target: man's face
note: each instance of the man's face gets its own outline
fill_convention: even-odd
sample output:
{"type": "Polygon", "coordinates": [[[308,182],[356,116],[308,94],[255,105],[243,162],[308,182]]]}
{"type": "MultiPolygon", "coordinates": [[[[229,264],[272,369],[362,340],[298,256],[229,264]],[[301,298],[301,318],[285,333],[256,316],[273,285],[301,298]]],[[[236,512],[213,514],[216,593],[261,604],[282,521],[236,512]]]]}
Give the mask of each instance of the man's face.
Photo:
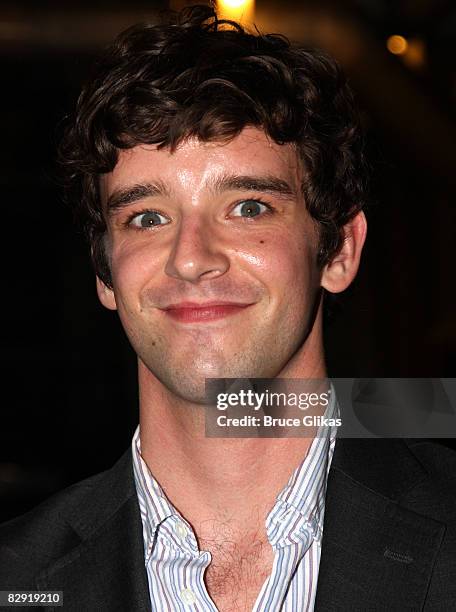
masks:
{"type": "Polygon", "coordinates": [[[204,401],[204,382],[206,377],[273,377],[279,374],[306,339],[320,282],[316,261],[318,238],[316,226],[307,212],[301,192],[302,169],[292,145],[275,145],[261,130],[246,127],[238,137],[227,143],[205,143],[192,138],[183,142],[174,153],[147,144],[121,152],[115,170],[102,178],[101,187],[108,223],[108,247],[112,270],[113,293],[99,283],[100,300],[108,307],[117,309],[126,332],[139,358],[153,375],[175,394],[190,401],[204,401]]]}

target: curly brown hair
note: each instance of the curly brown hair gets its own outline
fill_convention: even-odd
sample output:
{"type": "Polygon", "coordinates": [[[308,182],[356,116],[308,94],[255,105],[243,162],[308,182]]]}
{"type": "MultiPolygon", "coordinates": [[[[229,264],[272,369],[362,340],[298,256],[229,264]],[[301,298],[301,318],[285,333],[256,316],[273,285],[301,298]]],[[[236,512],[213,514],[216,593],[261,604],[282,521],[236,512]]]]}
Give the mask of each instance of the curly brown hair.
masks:
{"type": "Polygon", "coordinates": [[[173,15],[162,25],[139,24],[124,31],[97,61],[92,77],[82,90],[74,115],[69,121],[61,144],[59,157],[65,171],[67,193],[79,216],[90,243],[95,271],[107,286],[112,287],[109,261],[104,246],[106,223],[99,194],[99,175],[114,170],[120,149],[127,149],[139,144],[153,144],[173,150],[185,139],[192,136],[205,141],[226,141],[235,137],[247,126],[260,127],[277,144],[294,143],[306,171],[302,189],[308,211],[320,226],[320,240],[317,262],[322,266],[331,260],[341,247],[343,240],[342,227],[364,206],[366,198],[366,165],[364,157],[362,132],[352,93],[343,74],[335,61],[319,50],[293,47],[283,35],[250,33],[236,22],[218,19],[216,12],[209,6],[193,6],[173,15]]]}

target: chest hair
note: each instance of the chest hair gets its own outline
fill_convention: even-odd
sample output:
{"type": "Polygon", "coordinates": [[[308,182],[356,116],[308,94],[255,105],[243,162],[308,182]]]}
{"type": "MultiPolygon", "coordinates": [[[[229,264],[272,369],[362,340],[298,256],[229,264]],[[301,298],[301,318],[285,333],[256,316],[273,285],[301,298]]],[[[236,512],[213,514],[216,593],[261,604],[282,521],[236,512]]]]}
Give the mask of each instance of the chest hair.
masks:
{"type": "Polygon", "coordinates": [[[212,560],[205,573],[204,579],[209,594],[219,609],[225,612],[247,610],[251,610],[262,586],[271,573],[274,554],[264,532],[243,533],[226,523],[222,524],[214,522],[209,529],[207,524],[203,530],[204,534],[198,538],[200,549],[211,553],[212,560]]]}

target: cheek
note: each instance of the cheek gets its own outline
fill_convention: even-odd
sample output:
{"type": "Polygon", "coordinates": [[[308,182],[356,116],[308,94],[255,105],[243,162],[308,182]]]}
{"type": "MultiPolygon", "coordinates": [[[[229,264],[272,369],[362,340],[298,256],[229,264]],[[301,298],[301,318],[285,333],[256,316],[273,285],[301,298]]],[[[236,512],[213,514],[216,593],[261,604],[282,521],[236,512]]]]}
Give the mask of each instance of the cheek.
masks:
{"type": "Polygon", "coordinates": [[[286,285],[288,289],[292,286],[296,289],[296,283],[303,284],[310,283],[313,278],[315,265],[312,245],[300,239],[298,240],[289,234],[279,234],[255,240],[254,249],[251,244],[246,248],[236,250],[236,255],[250,270],[254,270],[267,285],[286,285]]]}
{"type": "Polygon", "coordinates": [[[113,283],[117,300],[120,296],[121,301],[126,302],[133,300],[138,297],[141,287],[151,279],[159,267],[159,263],[151,250],[146,243],[133,243],[125,241],[114,246],[112,260],[112,273],[113,283]]]}

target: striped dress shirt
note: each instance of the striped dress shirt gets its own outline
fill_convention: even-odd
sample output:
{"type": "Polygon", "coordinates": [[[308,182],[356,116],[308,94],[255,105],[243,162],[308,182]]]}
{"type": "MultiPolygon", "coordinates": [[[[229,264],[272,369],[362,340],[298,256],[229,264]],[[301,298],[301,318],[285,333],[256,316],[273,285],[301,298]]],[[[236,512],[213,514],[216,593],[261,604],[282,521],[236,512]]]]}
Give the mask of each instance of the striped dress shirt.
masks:
{"type": "MultiPolygon", "coordinates": [[[[336,438],[334,429],[325,428],[324,433],[317,434],[303,462],[296,468],[285,487],[277,497],[276,502],[266,520],[266,533],[274,552],[272,572],[261,588],[252,612],[308,612],[313,611],[320,560],[327,478],[333,454],[336,438]]],[[[132,446],[134,475],[142,522],[145,554],[145,564],[148,580],[152,612],[217,612],[217,608],[208,593],[204,581],[204,572],[211,562],[211,552],[199,550],[193,529],[181,514],[173,507],[141,456],[139,425],[133,437],[132,446]]],[[[334,419],[340,412],[333,392],[332,399],[324,415],[334,419]]]]}

